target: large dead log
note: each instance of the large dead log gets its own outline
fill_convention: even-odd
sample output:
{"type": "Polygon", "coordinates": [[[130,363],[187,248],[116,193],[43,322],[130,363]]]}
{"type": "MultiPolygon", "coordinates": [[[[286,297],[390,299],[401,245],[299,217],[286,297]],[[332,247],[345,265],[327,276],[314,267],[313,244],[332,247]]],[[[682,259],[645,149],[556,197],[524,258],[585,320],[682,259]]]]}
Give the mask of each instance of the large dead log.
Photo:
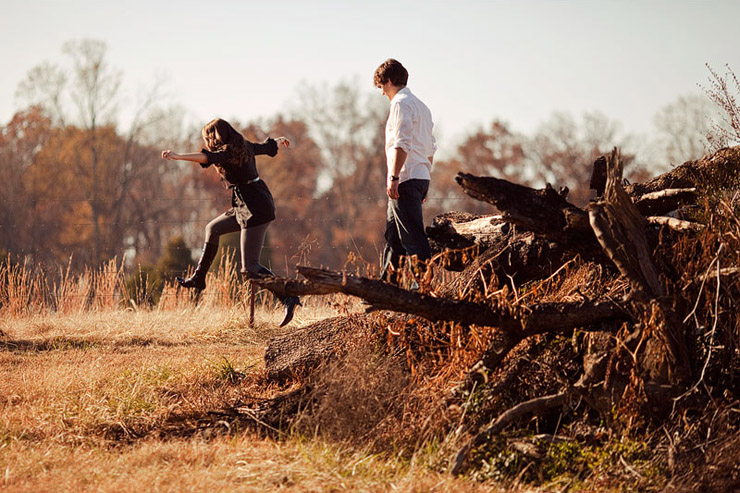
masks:
{"type": "Polygon", "coordinates": [[[458,173],[456,180],[467,194],[476,199],[490,203],[502,212],[503,219],[524,229],[533,232],[559,244],[569,250],[579,253],[588,258],[601,259],[601,250],[589,225],[587,212],[566,201],[567,192],[558,193],[549,185],[544,189],[537,190],[492,177],[478,177],[464,173],[458,173]]]}
{"type": "MultiPolygon", "coordinates": [[[[490,306],[467,301],[435,297],[417,292],[407,291],[383,282],[332,271],[299,266],[298,271],[310,281],[307,285],[316,287],[322,292],[339,292],[363,298],[377,308],[419,316],[434,321],[453,321],[467,325],[491,326],[500,329],[502,344],[489,348],[489,356],[483,359],[482,364],[491,369],[521,340],[536,334],[568,330],[575,328],[598,329],[605,323],[628,319],[628,315],[620,304],[611,299],[585,300],[580,302],[542,303],[529,306],[490,306]]],[[[265,357],[268,379],[281,380],[291,375],[305,373],[328,359],[336,356],[343,346],[340,336],[372,322],[374,313],[324,320],[297,330],[292,330],[276,337],[269,342],[265,357]]],[[[264,287],[282,286],[282,282],[257,280],[264,287]]]]}
{"type": "Polygon", "coordinates": [[[475,325],[496,327],[520,339],[535,334],[574,328],[591,326],[605,320],[624,318],[626,314],[619,304],[609,299],[559,303],[543,303],[521,307],[513,307],[506,305],[490,306],[467,301],[444,298],[439,298],[413,291],[407,291],[384,282],[327,270],[299,266],[298,271],[316,285],[335,289],[340,292],[362,298],[378,308],[420,316],[432,321],[453,321],[466,325],[475,325]]]}
{"type": "Polygon", "coordinates": [[[267,346],[264,358],[266,367],[267,379],[274,381],[282,381],[288,378],[306,374],[322,363],[342,356],[347,347],[342,343],[350,333],[356,331],[377,315],[371,313],[336,317],[322,320],[298,329],[291,329],[270,339],[267,346]]]}
{"type": "MultiPolygon", "coordinates": [[[[427,231],[433,251],[443,257],[441,263],[446,269],[454,271],[471,271],[471,276],[463,274],[455,284],[467,284],[469,280],[476,284],[481,278],[487,280],[495,276],[499,287],[512,281],[517,285],[548,276],[570,258],[565,249],[559,244],[503,221],[501,216],[479,216],[457,213],[448,213],[436,217],[427,231]]],[[[454,292],[458,287],[452,286],[450,292],[454,292]]]]}
{"type": "Polygon", "coordinates": [[[725,148],[696,160],[686,162],[674,168],[670,171],[645,182],[632,184],[625,187],[626,193],[634,198],[653,192],[669,189],[682,189],[699,188],[705,186],[718,186],[729,185],[736,182],[737,177],[740,172],[740,146],[731,148],[725,148]]]}

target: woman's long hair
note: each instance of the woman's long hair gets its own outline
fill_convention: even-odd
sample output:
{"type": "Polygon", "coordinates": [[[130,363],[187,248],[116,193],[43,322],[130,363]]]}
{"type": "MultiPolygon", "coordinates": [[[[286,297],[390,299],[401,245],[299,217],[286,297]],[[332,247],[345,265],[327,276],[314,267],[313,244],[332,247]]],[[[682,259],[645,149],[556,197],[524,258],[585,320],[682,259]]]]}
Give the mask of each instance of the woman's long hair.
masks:
{"type": "MultiPolygon", "coordinates": [[[[230,164],[234,166],[240,166],[250,159],[249,149],[242,134],[236,130],[226,121],[220,118],[216,118],[205,125],[202,130],[202,136],[206,145],[207,150],[211,152],[225,151],[229,151],[231,155],[230,164]]],[[[224,176],[224,171],[221,166],[215,165],[221,175],[224,176]]]]}

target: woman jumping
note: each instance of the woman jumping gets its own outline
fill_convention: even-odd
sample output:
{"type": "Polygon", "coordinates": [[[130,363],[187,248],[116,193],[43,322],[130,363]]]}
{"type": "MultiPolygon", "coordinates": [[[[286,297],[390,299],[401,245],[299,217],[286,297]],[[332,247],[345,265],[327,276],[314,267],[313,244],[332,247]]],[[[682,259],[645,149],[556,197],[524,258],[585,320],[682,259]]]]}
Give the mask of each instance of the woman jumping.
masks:
{"type": "MultiPolygon", "coordinates": [[[[192,276],[186,279],[175,278],[183,287],[201,290],[206,288],[205,277],[218,250],[219,238],[224,234],[240,231],[241,271],[242,275],[255,274],[275,275],[259,263],[260,255],[267,229],[276,216],[273,197],[267,185],[258,175],[255,159],[255,155],[268,155],[273,158],[278,152],[279,146],[290,147],[290,142],[286,137],[268,138],[264,143],[253,143],[247,140],[224,119],[213,119],[202,128],[202,136],[206,147],[199,152],[180,155],[169,150],[162,151],[162,158],[170,160],[182,160],[200,163],[203,169],[213,165],[232,190],[231,209],[209,222],[205,229],[205,241],[199,262],[192,276]]],[[[292,320],[296,305],[301,305],[299,297],[287,296],[279,298],[286,310],[280,326],[288,324],[292,320]]]]}

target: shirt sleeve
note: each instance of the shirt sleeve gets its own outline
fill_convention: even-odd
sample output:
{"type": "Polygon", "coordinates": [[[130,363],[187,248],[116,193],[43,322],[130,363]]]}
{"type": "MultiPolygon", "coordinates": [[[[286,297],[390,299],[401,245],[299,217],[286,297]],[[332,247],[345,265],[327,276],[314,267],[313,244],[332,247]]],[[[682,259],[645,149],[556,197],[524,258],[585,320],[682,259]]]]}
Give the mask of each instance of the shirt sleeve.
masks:
{"type": "Polygon", "coordinates": [[[218,151],[214,152],[209,151],[204,148],[200,151],[205,155],[207,159],[207,163],[201,163],[202,168],[206,168],[213,164],[223,164],[228,163],[231,157],[231,154],[229,150],[218,151]]]}
{"type": "Polygon", "coordinates": [[[393,148],[399,148],[408,153],[411,151],[411,146],[413,135],[413,117],[411,109],[399,103],[391,106],[389,117],[393,123],[394,133],[394,141],[393,148]]]}
{"type": "Polygon", "coordinates": [[[278,152],[278,146],[276,141],[271,138],[267,138],[264,142],[260,143],[250,143],[253,149],[253,153],[256,157],[256,155],[267,155],[273,158],[278,152]]]}

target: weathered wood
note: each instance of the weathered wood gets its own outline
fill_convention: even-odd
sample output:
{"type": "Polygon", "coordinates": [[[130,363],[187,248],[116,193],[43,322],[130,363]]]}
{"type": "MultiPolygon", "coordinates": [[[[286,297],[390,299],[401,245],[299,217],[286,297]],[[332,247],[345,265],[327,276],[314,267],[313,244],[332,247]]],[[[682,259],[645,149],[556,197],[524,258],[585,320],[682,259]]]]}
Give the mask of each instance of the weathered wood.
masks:
{"type": "Polygon", "coordinates": [[[459,287],[469,290],[471,283],[482,288],[480,281],[494,279],[498,288],[513,281],[517,285],[549,276],[571,257],[561,245],[536,234],[502,221],[501,216],[478,216],[452,213],[437,216],[427,231],[433,251],[441,257],[439,264],[452,271],[463,271],[462,275],[451,284],[443,293],[456,293],[459,287]]]}
{"type": "Polygon", "coordinates": [[[270,339],[264,355],[267,378],[272,381],[281,381],[294,376],[303,376],[325,361],[340,357],[345,349],[342,342],[346,340],[343,336],[355,331],[375,316],[371,314],[356,314],[356,315],[336,317],[322,320],[301,328],[288,330],[270,339]]]}
{"type": "Polygon", "coordinates": [[[476,199],[490,203],[502,212],[503,219],[526,229],[543,235],[561,243],[568,244],[576,240],[593,239],[586,211],[568,202],[563,194],[558,193],[548,184],[546,188],[537,190],[493,177],[479,177],[464,173],[458,173],[456,180],[467,194],[476,199]]]}
{"type": "Polygon", "coordinates": [[[276,294],[282,296],[303,296],[311,294],[329,294],[337,291],[325,286],[316,285],[307,280],[302,280],[283,278],[275,276],[263,275],[249,277],[251,282],[276,294]]]}
{"type": "Polygon", "coordinates": [[[591,203],[588,207],[590,221],[599,242],[622,274],[630,282],[633,307],[654,325],[654,332],[646,337],[645,348],[641,355],[640,366],[650,379],[679,384],[688,376],[689,366],[686,344],[671,308],[661,304],[660,300],[664,295],[664,290],[658,278],[657,271],[652,261],[645,233],[645,221],[621,185],[622,167],[619,152],[616,148],[607,159],[607,182],[603,200],[591,203]]]}
{"type": "Polygon", "coordinates": [[[621,186],[622,168],[619,152],[615,149],[607,161],[607,182],[603,200],[591,203],[588,207],[590,224],[601,246],[625,278],[629,280],[635,291],[642,291],[651,297],[662,296],[663,290],[658,280],[657,272],[652,262],[644,228],[645,220],[621,186]]]}
{"type": "MultiPolygon", "coordinates": [[[[620,305],[612,300],[606,299],[564,303],[542,303],[526,307],[490,306],[468,301],[435,297],[417,292],[407,291],[381,281],[321,269],[299,266],[297,270],[322,292],[339,292],[363,298],[377,308],[419,316],[434,321],[440,320],[453,321],[467,325],[493,326],[499,329],[504,343],[503,356],[496,355],[497,348],[488,348],[493,357],[483,359],[483,364],[490,368],[522,339],[541,333],[571,329],[575,327],[594,327],[604,322],[624,319],[629,316],[620,305]]],[[[293,329],[270,340],[265,356],[268,379],[282,380],[292,375],[309,371],[326,359],[335,356],[341,345],[339,335],[358,328],[375,314],[371,313],[324,320],[297,330],[293,329]]],[[[283,287],[283,279],[261,284],[268,289],[272,286],[283,287]]]]}
{"type": "Polygon", "coordinates": [[[314,283],[334,288],[338,291],[365,299],[378,308],[416,315],[433,321],[444,320],[470,325],[493,326],[520,338],[541,333],[592,325],[602,321],[626,317],[625,312],[619,304],[610,299],[560,303],[544,303],[522,307],[497,306],[493,307],[467,301],[444,298],[439,298],[416,292],[404,290],[384,282],[321,269],[298,266],[298,271],[314,283]]]}
{"type": "Polygon", "coordinates": [[[468,254],[470,258],[465,260],[465,268],[452,282],[440,291],[444,295],[465,298],[467,293],[485,293],[487,289],[514,285],[519,286],[527,282],[548,277],[573,257],[560,244],[550,241],[531,232],[515,232],[506,238],[502,238],[498,247],[490,247],[476,256],[468,254]]]}
{"type": "Polygon", "coordinates": [[[631,197],[640,213],[646,216],[658,216],[667,214],[684,206],[696,203],[697,197],[697,192],[696,188],[687,188],[683,189],[669,189],[646,193],[645,195],[631,197]]]}
{"type": "Polygon", "coordinates": [[[476,199],[490,203],[500,211],[504,220],[559,244],[564,248],[572,252],[576,252],[587,258],[601,261],[601,250],[588,221],[588,212],[568,202],[565,197],[565,193],[558,193],[548,184],[545,189],[537,190],[492,177],[479,177],[464,173],[458,173],[456,180],[467,194],[476,199]]]}
{"type": "Polygon", "coordinates": [[[626,193],[632,197],[638,197],[653,192],[669,189],[676,189],[699,188],[703,186],[715,187],[735,183],[740,172],[740,146],[725,148],[696,160],[686,162],[665,173],[643,183],[632,184],[625,187],[626,193]]]}
{"type": "Polygon", "coordinates": [[[517,318],[505,308],[497,309],[471,302],[444,298],[436,298],[430,295],[405,290],[382,281],[365,278],[323,269],[300,266],[296,268],[299,273],[315,284],[364,299],[379,309],[390,310],[417,315],[432,321],[446,320],[469,324],[503,327],[507,330],[517,330],[521,325],[517,318]]]}
{"type": "Polygon", "coordinates": [[[671,229],[678,232],[697,232],[701,231],[706,227],[702,224],[693,222],[664,216],[650,216],[645,219],[648,223],[666,226],[671,229]]]}

